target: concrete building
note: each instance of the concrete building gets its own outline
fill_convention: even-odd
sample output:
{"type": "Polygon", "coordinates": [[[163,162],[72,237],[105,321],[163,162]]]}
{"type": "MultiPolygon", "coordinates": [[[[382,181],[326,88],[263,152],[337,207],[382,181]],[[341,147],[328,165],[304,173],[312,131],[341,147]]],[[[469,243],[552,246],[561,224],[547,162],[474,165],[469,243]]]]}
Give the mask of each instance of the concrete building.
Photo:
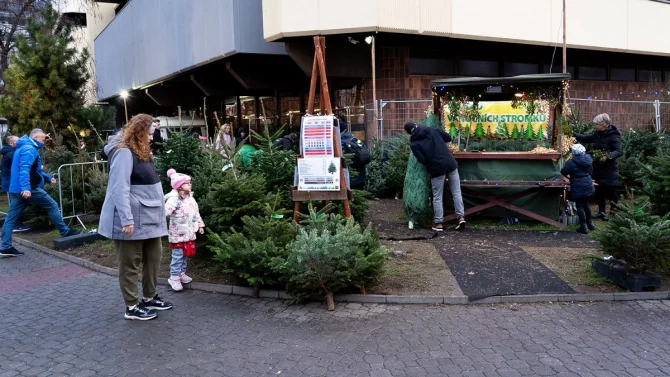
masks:
{"type": "MultiPolygon", "coordinates": [[[[147,0],[109,1],[117,4],[116,15],[95,39],[96,69],[99,100],[123,106],[119,93],[129,90],[128,107],[130,114],[142,111],[160,115],[174,115],[177,105],[198,117],[206,100],[208,115],[214,111],[240,126],[258,127],[260,116],[276,124],[297,124],[299,113],[304,112],[313,56],[312,35],[325,35],[327,70],[333,101],[341,117],[350,122],[363,138],[375,136],[379,130],[373,119],[371,46],[364,42],[367,36],[374,36],[376,51],[376,98],[385,102],[379,110],[385,118],[385,133],[391,133],[406,120],[420,118],[431,95],[429,81],[437,77],[470,76],[506,76],[536,73],[560,72],[562,67],[562,0],[147,0]]],[[[568,70],[572,75],[570,97],[616,100],[665,99],[670,77],[670,4],[664,0],[567,0],[567,20],[568,70]]]]}

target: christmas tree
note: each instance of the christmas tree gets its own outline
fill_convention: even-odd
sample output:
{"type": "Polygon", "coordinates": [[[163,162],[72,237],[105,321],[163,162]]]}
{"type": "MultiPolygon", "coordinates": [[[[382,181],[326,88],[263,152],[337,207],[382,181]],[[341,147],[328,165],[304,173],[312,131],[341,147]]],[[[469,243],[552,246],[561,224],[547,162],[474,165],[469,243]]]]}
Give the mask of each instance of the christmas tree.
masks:
{"type": "Polygon", "coordinates": [[[532,140],[536,138],[536,136],[533,131],[532,123],[529,121],[525,131],[524,138],[528,140],[532,140]]]}
{"type": "Polygon", "coordinates": [[[525,126],[523,124],[520,126],[520,130],[519,135],[516,139],[516,140],[523,139],[525,135],[526,131],[525,126]]]}
{"type": "Polygon", "coordinates": [[[517,124],[514,124],[513,130],[511,135],[511,139],[516,140],[519,138],[520,132],[517,124]]]}
{"type": "Polygon", "coordinates": [[[458,130],[454,121],[450,123],[449,133],[453,140],[454,139],[458,137],[458,130]]]}
{"type": "Polygon", "coordinates": [[[547,139],[547,136],[545,132],[544,133],[544,129],[543,125],[540,125],[538,129],[537,138],[539,140],[543,140],[547,139]]]}
{"type": "Polygon", "coordinates": [[[18,134],[26,133],[36,127],[46,129],[49,120],[57,130],[66,130],[69,125],[77,123],[78,115],[84,104],[84,88],[90,76],[87,66],[89,59],[88,51],[84,49],[80,52],[75,49],[71,23],[67,22],[61,24],[58,13],[50,4],[40,11],[39,17],[28,19],[24,32],[18,35],[15,48],[16,54],[12,57],[10,66],[4,75],[6,95],[0,100],[0,113],[10,121],[13,133],[18,134]]]}
{"type": "Polygon", "coordinates": [[[474,133],[475,138],[480,139],[484,138],[485,132],[483,128],[483,124],[481,123],[477,123],[476,126],[474,133]]]}
{"type": "MultiPolygon", "coordinates": [[[[408,162],[403,191],[403,202],[405,215],[411,227],[417,223],[426,223],[430,221],[432,213],[428,204],[428,200],[431,194],[430,176],[425,166],[418,162],[413,153],[410,153],[408,162]]],[[[424,124],[426,127],[437,128],[441,126],[438,118],[433,113],[426,117],[424,124]]]]}
{"type": "Polygon", "coordinates": [[[328,168],[328,172],[331,174],[334,174],[337,170],[335,165],[334,162],[331,162],[328,168]]]}

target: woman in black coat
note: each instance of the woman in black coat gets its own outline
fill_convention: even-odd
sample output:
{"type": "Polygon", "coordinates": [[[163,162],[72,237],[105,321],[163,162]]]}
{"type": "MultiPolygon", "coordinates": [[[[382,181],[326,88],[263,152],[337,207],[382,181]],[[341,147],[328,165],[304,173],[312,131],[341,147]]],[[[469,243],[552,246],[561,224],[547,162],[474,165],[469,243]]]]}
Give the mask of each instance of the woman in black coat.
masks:
{"type": "Polygon", "coordinates": [[[588,135],[574,134],[578,142],[583,143],[593,143],[593,150],[602,150],[605,154],[603,157],[594,159],[593,168],[593,178],[598,185],[596,187],[596,198],[598,203],[599,211],[594,217],[607,221],[606,212],[606,200],[610,200],[611,203],[616,203],[618,198],[616,192],[616,188],[619,178],[618,164],[617,160],[622,154],[621,133],[611,122],[608,114],[600,114],[593,119],[596,129],[592,134],[588,135]]]}

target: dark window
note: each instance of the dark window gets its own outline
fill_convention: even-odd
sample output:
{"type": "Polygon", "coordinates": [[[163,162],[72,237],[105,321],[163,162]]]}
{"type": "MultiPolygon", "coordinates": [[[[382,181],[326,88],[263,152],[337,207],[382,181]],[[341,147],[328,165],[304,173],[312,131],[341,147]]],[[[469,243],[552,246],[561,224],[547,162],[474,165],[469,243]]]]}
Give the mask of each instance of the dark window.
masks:
{"type": "Polygon", "coordinates": [[[523,63],[503,62],[504,70],[504,76],[512,76],[530,74],[538,74],[538,64],[528,63],[523,63]]]}
{"type": "Polygon", "coordinates": [[[610,68],[610,80],[615,81],[635,81],[635,68],[610,68]]]}
{"type": "Polygon", "coordinates": [[[454,75],[454,65],[453,60],[449,59],[431,58],[410,57],[409,66],[410,74],[433,75],[454,75]]]}
{"type": "Polygon", "coordinates": [[[459,75],[466,76],[486,76],[495,77],[499,75],[498,62],[493,61],[473,60],[461,60],[459,63],[459,75]]]}
{"type": "MultiPolygon", "coordinates": [[[[562,73],[562,62],[557,65],[555,63],[551,69],[550,71],[550,65],[548,64],[543,65],[543,73],[562,73]]],[[[569,65],[567,67],[567,71],[571,76],[574,80],[575,78],[575,71],[573,66],[569,65]]]]}
{"type": "Polygon", "coordinates": [[[607,78],[607,69],[603,67],[595,67],[579,66],[579,73],[578,78],[581,80],[598,80],[605,81],[607,78]]]}
{"type": "Polygon", "coordinates": [[[640,68],[638,74],[638,81],[646,82],[653,81],[661,81],[662,77],[661,76],[661,69],[640,68]]]}

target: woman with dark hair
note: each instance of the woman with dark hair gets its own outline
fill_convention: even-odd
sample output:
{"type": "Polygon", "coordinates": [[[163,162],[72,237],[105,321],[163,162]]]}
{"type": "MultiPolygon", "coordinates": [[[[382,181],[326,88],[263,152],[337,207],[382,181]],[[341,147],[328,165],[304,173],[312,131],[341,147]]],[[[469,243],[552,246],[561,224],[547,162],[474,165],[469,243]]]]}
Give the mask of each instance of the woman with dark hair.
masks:
{"type": "Polygon", "coordinates": [[[162,250],[161,237],[167,236],[167,225],[165,217],[162,186],[151,156],[150,142],[154,136],[155,127],[152,123],[152,117],[145,114],[139,114],[132,117],[120,132],[112,138],[104,150],[108,156],[109,172],[108,186],[99,224],[99,233],[108,238],[113,239],[118,257],[119,283],[126,306],[125,319],[148,320],[156,317],[156,310],[165,310],[173,308],[171,304],[160,299],[156,293],[156,286],[162,250]],[[138,298],[138,275],[141,264],[143,298],[138,298]]]}
{"type": "Polygon", "coordinates": [[[599,209],[594,218],[607,221],[606,210],[606,200],[609,200],[611,204],[617,202],[617,198],[616,188],[619,178],[618,163],[617,159],[622,155],[622,151],[621,134],[617,127],[611,124],[610,118],[608,114],[604,113],[596,116],[593,120],[595,124],[595,131],[589,135],[574,134],[577,141],[581,143],[593,143],[593,150],[598,150],[603,152],[602,158],[594,158],[593,165],[593,178],[597,184],[595,192],[599,209]]]}

